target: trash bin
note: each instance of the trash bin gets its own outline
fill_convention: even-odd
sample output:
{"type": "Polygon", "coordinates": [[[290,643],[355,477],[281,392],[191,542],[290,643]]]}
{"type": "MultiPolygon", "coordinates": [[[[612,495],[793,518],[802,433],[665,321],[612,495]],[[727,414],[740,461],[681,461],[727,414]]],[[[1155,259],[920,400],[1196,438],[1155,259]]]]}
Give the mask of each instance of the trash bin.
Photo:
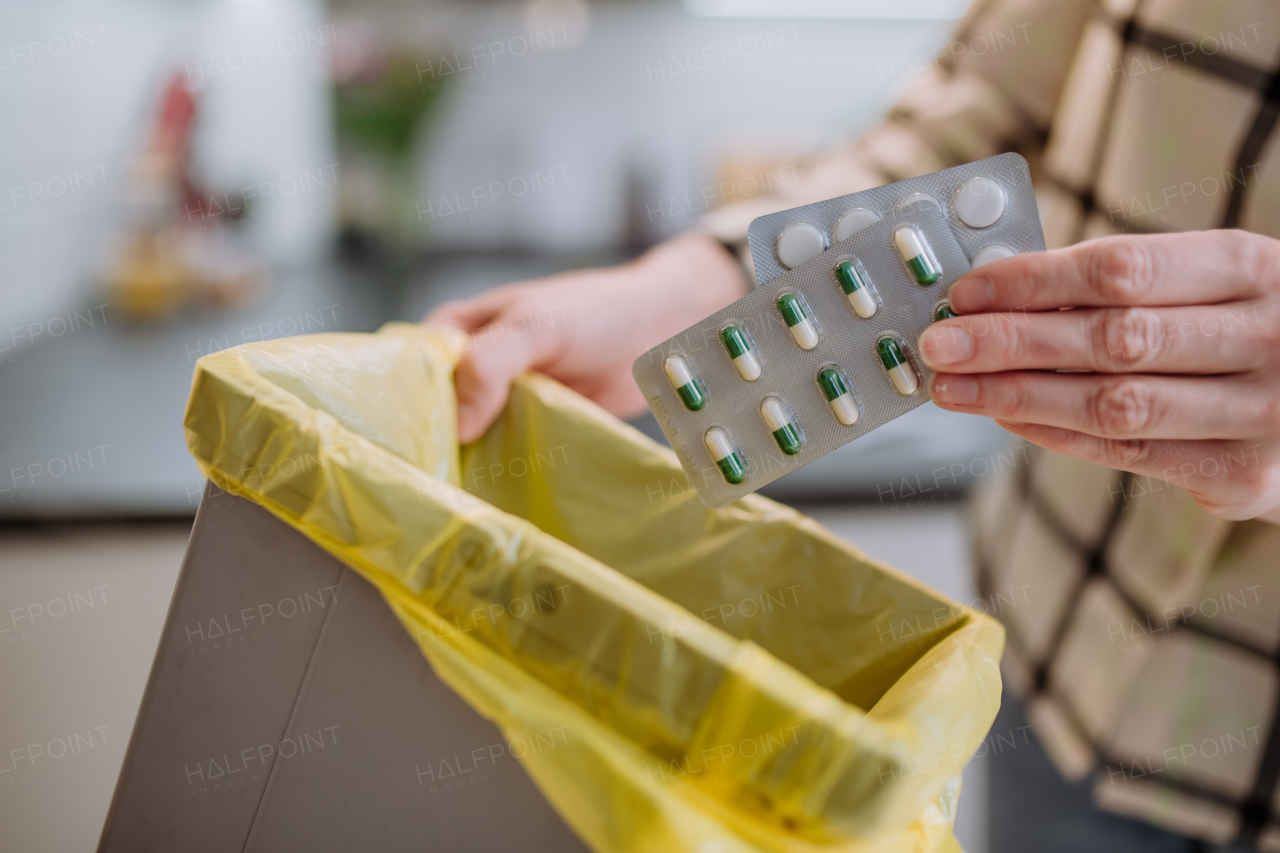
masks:
{"type": "MultiPolygon", "coordinates": [[[[672,454],[553,381],[532,374],[517,381],[504,414],[480,441],[458,448],[451,376],[462,338],[396,323],[372,335],[317,335],[242,346],[200,359],[186,416],[188,446],[215,487],[264,508],[376,587],[441,679],[501,733],[493,740],[515,756],[546,800],[587,845],[598,851],[956,850],[951,828],[961,769],[990,727],[999,703],[1002,630],[994,620],[961,606],[861,554],[801,514],[754,495],[718,511],[703,507],[672,454]]],[[[271,778],[285,762],[282,739],[261,762],[271,778]]],[[[464,738],[432,777],[462,769],[464,738]]],[[[332,784],[360,799],[358,778],[335,778],[332,784]]],[[[331,811],[314,809],[295,820],[339,820],[331,811]]],[[[419,725],[428,728],[437,709],[424,703],[419,725]]],[[[357,659],[365,652],[357,635],[345,651],[357,659]]],[[[128,761],[112,814],[124,795],[128,761]]],[[[394,669],[370,662],[394,682],[394,669]]]]}
{"type": "Polygon", "coordinates": [[[265,853],[339,851],[522,850],[534,853],[573,853],[587,849],[533,785],[516,758],[528,750],[561,747],[568,730],[540,732],[532,744],[505,736],[440,681],[375,587],[265,509],[209,484],[205,490],[99,849],[103,853],[154,851],[265,853]]]}

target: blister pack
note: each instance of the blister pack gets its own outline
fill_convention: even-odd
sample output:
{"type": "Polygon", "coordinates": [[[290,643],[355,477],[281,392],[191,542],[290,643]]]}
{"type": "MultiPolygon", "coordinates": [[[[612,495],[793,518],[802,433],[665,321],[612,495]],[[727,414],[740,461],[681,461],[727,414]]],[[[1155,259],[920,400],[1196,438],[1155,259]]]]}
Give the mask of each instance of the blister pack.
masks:
{"type": "Polygon", "coordinates": [[[763,286],[789,269],[793,269],[888,215],[891,211],[917,200],[932,200],[947,213],[949,225],[972,267],[1025,251],[1044,250],[1044,241],[1027,163],[1021,155],[1008,153],[918,177],[758,217],[748,226],[748,241],[758,285],[763,286]]]}
{"type": "Polygon", "coordinates": [[[633,375],[702,501],[719,508],[818,458],[926,402],[930,374],[916,351],[917,338],[936,317],[945,316],[947,289],[992,245],[1010,254],[1045,248],[1026,163],[1017,154],[1006,155],[756,219],[748,233],[761,287],[645,353],[633,363],[633,375]],[[789,235],[797,224],[844,238],[801,259],[789,235]],[[850,210],[868,210],[858,228],[845,235],[850,210]],[[757,246],[767,253],[777,273],[769,278],[757,246]]]}

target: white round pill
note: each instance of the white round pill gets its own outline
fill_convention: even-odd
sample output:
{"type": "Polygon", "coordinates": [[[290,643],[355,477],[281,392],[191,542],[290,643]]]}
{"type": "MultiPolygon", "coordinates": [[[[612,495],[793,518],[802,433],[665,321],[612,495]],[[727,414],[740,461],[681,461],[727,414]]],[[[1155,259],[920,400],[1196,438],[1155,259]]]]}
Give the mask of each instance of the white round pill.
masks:
{"type": "Polygon", "coordinates": [[[954,199],[954,211],[959,220],[970,227],[980,229],[990,227],[1000,220],[1006,210],[1006,196],[1001,186],[993,180],[983,177],[975,177],[962,184],[956,192],[954,199]]]}
{"type": "Polygon", "coordinates": [[[1002,245],[994,244],[983,247],[974,254],[971,263],[971,267],[975,268],[989,263],[1013,256],[1016,252],[1002,245]]]}
{"type": "Polygon", "coordinates": [[[867,208],[855,207],[845,212],[836,223],[832,231],[833,242],[838,243],[848,239],[865,228],[877,222],[880,218],[877,213],[867,208]]]}
{"type": "Polygon", "coordinates": [[[806,223],[795,223],[784,229],[777,239],[776,246],[776,253],[781,264],[788,269],[794,269],[819,254],[826,249],[826,241],[822,232],[816,226],[806,223]]]}
{"type": "Polygon", "coordinates": [[[921,192],[914,192],[901,199],[894,207],[892,212],[896,213],[904,211],[915,205],[922,204],[930,204],[936,207],[940,210],[944,210],[942,204],[933,196],[929,194],[921,192]]]}

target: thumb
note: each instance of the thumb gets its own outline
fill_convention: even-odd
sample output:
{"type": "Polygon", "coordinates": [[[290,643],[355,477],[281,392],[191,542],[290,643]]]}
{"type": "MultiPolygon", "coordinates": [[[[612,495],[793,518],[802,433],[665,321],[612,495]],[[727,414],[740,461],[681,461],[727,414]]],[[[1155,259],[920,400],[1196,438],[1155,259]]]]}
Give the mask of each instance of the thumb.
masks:
{"type": "Polygon", "coordinates": [[[497,418],[507,401],[512,381],[534,366],[535,348],[531,335],[513,335],[506,331],[503,324],[495,323],[478,330],[472,337],[471,346],[460,360],[455,371],[455,381],[458,409],[458,435],[460,443],[465,444],[478,439],[497,418]]]}
{"type": "Polygon", "coordinates": [[[449,326],[467,332],[472,332],[493,322],[503,311],[510,299],[505,288],[497,288],[470,298],[450,301],[440,304],[425,316],[421,322],[428,325],[449,326]]]}

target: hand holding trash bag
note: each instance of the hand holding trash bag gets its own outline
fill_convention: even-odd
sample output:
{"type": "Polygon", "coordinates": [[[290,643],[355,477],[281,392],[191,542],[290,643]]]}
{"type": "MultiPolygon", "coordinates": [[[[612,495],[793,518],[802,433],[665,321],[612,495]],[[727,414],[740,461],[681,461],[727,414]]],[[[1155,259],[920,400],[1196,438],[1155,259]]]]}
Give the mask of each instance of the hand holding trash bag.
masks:
{"type": "Polygon", "coordinates": [[[646,410],[645,400],[631,376],[631,362],[655,342],[666,338],[744,295],[743,275],[727,251],[705,236],[691,235],[669,240],[634,261],[614,268],[575,271],[497,288],[472,298],[442,304],[425,318],[427,324],[451,326],[471,334],[471,345],[456,369],[460,442],[469,443],[484,433],[505,406],[511,381],[530,369],[552,377],[620,417],[633,417],[646,410]]]}

